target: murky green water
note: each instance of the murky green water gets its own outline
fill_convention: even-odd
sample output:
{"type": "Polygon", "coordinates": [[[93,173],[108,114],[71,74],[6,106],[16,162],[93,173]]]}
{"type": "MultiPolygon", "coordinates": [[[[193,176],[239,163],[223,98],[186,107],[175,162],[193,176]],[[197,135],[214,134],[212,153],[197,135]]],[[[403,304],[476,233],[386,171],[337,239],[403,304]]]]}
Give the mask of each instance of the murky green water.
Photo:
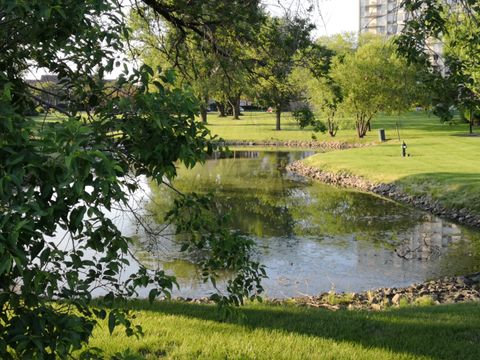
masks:
{"type": "MultiPolygon", "coordinates": [[[[258,260],[267,267],[268,279],[264,281],[267,295],[272,297],[295,296],[303,294],[314,294],[332,289],[339,291],[357,291],[386,286],[402,286],[440,276],[480,271],[480,234],[466,229],[433,216],[373,195],[311,182],[287,172],[284,167],[290,162],[311,154],[302,152],[271,152],[237,151],[232,158],[209,160],[206,164],[187,171],[181,168],[175,186],[184,191],[213,192],[221,208],[231,213],[231,227],[253,237],[258,245],[258,260]]],[[[139,233],[139,242],[135,250],[138,256],[151,267],[160,267],[172,272],[178,277],[182,290],[175,295],[196,297],[208,295],[212,288],[201,282],[197,269],[191,260],[178,253],[174,236],[148,238],[139,233]]],[[[145,207],[154,212],[159,224],[174,195],[171,191],[154,187],[148,192],[151,198],[145,207]]],[[[123,228],[133,234],[132,224],[127,223],[123,228]]],[[[166,229],[166,233],[171,233],[174,229],[166,229]]]]}

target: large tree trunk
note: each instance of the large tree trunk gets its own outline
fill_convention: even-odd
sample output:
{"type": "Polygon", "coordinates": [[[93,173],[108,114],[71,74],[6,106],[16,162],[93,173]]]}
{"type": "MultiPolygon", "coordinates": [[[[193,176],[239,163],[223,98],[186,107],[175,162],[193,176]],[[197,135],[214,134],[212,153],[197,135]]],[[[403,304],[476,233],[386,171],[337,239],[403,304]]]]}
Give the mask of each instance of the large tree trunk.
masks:
{"type": "Polygon", "coordinates": [[[238,94],[234,97],[229,99],[229,102],[231,106],[232,110],[233,119],[237,120],[240,119],[240,94],[238,94]]]}
{"type": "Polygon", "coordinates": [[[218,102],[217,103],[217,108],[219,112],[218,117],[226,117],[226,107],[224,103],[218,102]]]}
{"type": "Polygon", "coordinates": [[[473,134],[474,115],[474,113],[472,109],[470,109],[469,129],[469,133],[472,134],[473,134]]]}
{"type": "Polygon", "coordinates": [[[200,114],[202,123],[206,124],[207,122],[207,106],[203,104],[200,107],[200,114]]]}
{"type": "Polygon", "coordinates": [[[279,131],[281,130],[281,112],[282,112],[280,107],[277,107],[276,112],[276,130],[279,131]]]}

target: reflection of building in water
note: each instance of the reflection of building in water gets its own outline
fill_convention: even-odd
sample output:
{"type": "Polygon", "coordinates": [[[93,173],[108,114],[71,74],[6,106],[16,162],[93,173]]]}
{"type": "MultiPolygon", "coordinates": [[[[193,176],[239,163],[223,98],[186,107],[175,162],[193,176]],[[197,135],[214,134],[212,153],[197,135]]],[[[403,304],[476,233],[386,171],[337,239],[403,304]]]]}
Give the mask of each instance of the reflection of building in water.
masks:
{"type": "Polygon", "coordinates": [[[406,234],[400,246],[398,246],[395,250],[398,255],[406,259],[410,259],[427,260],[433,257],[437,257],[444,253],[451,243],[457,242],[461,240],[461,230],[454,224],[445,222],[441,219],[431,215],[428,215],[428,221],[415,226],[412,232],[408,234],[406,234]]]}
{"type": "MultiPolygon", "coordinates": [[[[421,281],[444,274],[444,265],[439,258],[448,258],[452,245],[463,240],[461,229],[455,225],[441,220],[432,215],[424,215],[419,220],[419,224],[406,230],[394,231],[388,234],[384,233],[376,244],[369,241],[355,241],[355,235],[352,243],[355,248],[356,258],[355,266],[346,276],[349,280],[348,286],[354,289],[357,281],[368,282],[383,287],[385,283],[389,286],[405,286],[414,282],[421,281]],[[389,242],[393,247],[385,246],[385,241],[389,242]]],[[[456,264],[449,270],[458,268],[458,257],[454,256],[456,264]]]]}

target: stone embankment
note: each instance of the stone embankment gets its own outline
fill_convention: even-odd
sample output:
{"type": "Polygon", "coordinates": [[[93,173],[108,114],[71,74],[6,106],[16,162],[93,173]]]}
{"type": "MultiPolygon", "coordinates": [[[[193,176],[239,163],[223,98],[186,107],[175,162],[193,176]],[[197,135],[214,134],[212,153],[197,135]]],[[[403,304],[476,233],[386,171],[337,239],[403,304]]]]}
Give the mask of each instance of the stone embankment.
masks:
{"type": "Polygon", "coordinates": [[[345,187],[351,187],[370,192],[389,198],[402,203],[409,204],[416,208],[429,212],[433,214],[453,221],[457,223],[479,228],[480,226],[480,215],[472,214],[467,208],[457,209],[451,209],[444,206],[437,201],[433,200],[427,195],[418,196],[406,194],[400,187],[394,184],[374,183],[367,180],[361,177],[345,173],[333,173],[310,167],[299,161],[287,165],[287,170],[303,176],[329,184],[345,187]]]}
{"type": "Polygon", "coordinates": [[[398,307],[410,305],[426,306],[440,304],[448,304],[473,301],[480,302],[480,273],[476,273],[467,276],[447,277],[437,280],[418,284],[414,284],[405,288],[384,288],[358,293],[342,293],[328,292],[315,296],[307,296],[295,298],[287,300],[279,299],[271,301],[274,303],[294,303],[303,306],[318,307],[336,310],[343,308],[352,309],[359,309],[380,310],[392,307],[398,307]]]}
{"type": "MultiPolygon", "coordinates": [[[[323,293],[317,296],[305,296],[283,299],[266,299],[265,302],[273,304],[289,304],[308,307],[325,308],[331,310],[347,309],[352,310],[358,309],[363,310],[381,310],[393,307],[412,306],[430,306],[442,304],[450,304],[464,302],[480,302],[480,272],[463,276],[447,277],[422,283],[414,284],[408,287],[400,288],[382,288],[356,293],[337,293],[333,291],[323,293]]],[[[201,298],[199,299],[178,297],[175,301],[203,304],[214,304],[209,298],[201,298]]]]}
{"type": "Polygon", "coordinates": [[[308,149],[331,150],[341,150],[353,148],[357,148],[371,146],[375,143],[351,143],[345,142],[327,141],[305,140],[291,140],[285,141],[269,140],[253,141],[241,140],[236,141],[226,141],[221,144],[231,146],[266,146],[287,147],[308,149]]]}

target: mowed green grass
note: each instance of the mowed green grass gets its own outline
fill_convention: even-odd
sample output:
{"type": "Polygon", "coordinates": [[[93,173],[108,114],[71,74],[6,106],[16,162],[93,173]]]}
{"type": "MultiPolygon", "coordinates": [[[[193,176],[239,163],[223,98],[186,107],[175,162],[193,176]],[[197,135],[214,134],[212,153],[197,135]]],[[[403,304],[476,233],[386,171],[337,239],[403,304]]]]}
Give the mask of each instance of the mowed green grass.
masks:
{"type": "MultiPolygon", "coordinates": [[[[414,195],[427,195],[446,206],[459,209],[466,208],[480,215],[480,137],[474,136],[468,136],[468,126],[464,124],[451,125],[439,123],[438,119],[421,114],[413,113],[403,117],[400,132],[401,140],[406,142],[408,157],[402,158],[401,153],[401,143],[397,137],[394,117],[384,117],[374,124],[375,128],[385,127],[389,140],[385,143],[370,147],[318,154],[305,160],[305,164],[332,172],[342,172],[361,176],[375,182],[394,183],[401,186],[407,193],[414,195]]],[[[377,132],[374,128],[372,132],[377,132]]]]}
{"type": "Polygon", "coordinates": [[[213,306],[169,302],[149,304],[143,301],[135,301],[130,306],[138,312],[135,322],[142,325],[145,336],[138,339],[134,337],[127,338],[122,330],[117,328],[111,337],[105,324],[95,332],[91,345],[104,350],[107,359],[117,353],[129,354],[132,359],[337,359],[480,359],[480,303],[475,303],[425,307],[411,307],[375,312],[342,310],[335,312],[325,310],[285,305],[279,306],[258,304],[248,305],[240,310],[244,320],[232,322],[220,322],[213,306]]]}
{"type": "Polygon", "coordinates": [[[408,140],[416,138],[446,136],[454,134],[466,134],[468,130],[468,124],[461,123],[458,119],[454,125],[443,124],[434,116],[422,111],[389,116],[379,114],[372,122],[372,131],[368,133],[365,138],[359,139],[354,129],[352,120],[343,125],[334,138],[327,133],[315,133],[311,126],[301,130],[290,112],[283,113],[281,122],[282,126],[282,131],[275,131],[275,114],[263,112],[244,112],[239,120],[233,120],[232,117],[219,118],[216,113],[208,113],[208,126],[213,134],[227,140],[312,140],[312,135],[320,141],[347,141],[357,143],[378,143],[378,129],[382,128],[386,130],[388,139],[398,139],[396,126],[398,122],[401,138],[408,140]]]}
{"type": "MultiPolygon", "coordinates": [[[[207,119],[208,123],[207,127],[211,130],[212,134],[217,135],[225,140],[278,141],[282,141],[295,140],[300,141],[312,140],[312,135],[318,138],[330,141],[330,137],[326,135],[315,133],[311,127],[301,130],[290,112],[283,113],[281,119],[281,131],[275,131],[275,124],[276,121],[274,113],[260,112],[247,112],[243,113],[239,120],[233,120],[232,117],[219,118],[217,113],[209,113],[207,119]]],[[[338,137],[333,140],[337,141],[343,141],[356,142],[357,140],[353,131],[348,130],[339,132],[338,137]]]]}

